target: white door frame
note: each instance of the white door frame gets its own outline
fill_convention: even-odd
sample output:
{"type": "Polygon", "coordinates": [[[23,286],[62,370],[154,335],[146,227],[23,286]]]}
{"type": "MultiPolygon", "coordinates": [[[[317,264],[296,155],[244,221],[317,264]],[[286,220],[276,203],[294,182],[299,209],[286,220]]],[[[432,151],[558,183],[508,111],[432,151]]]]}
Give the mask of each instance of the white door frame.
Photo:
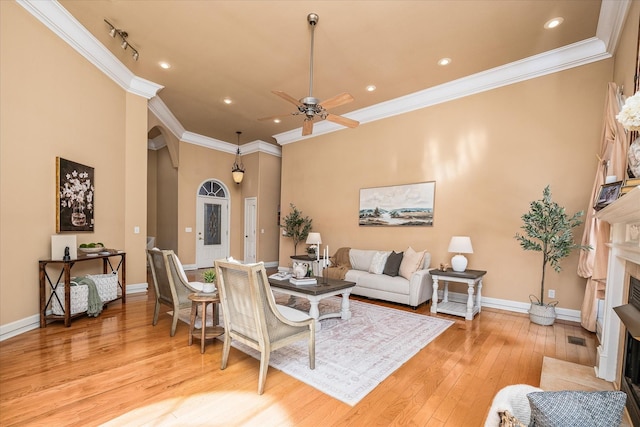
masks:
{"type": "Polygon", "coordinates": [[[213,257],[206,256],[200,244],[201,235],[198,233],[204,229],[204,224],[199,222],[204,220],[199,213],[200,203],[205,201],[214,202],[218,201],[227,207],[227,214],[222,216],[227,218],[222,221],[221,225],[223,236],[219,257],[223,258],[229,257],[229,235],[231,212],[230,194],[225,184],[218,180],[212,178],[203,181],[198,187],[196,194],[196,228],[194,237],[195,251],[195,260],[196,268],[204,268],[213,266],[213,257]]]}
{"type": "Polygon", "coordinates": [[[249,197],[245,198],[244,209],[244,263],[253,263],[257,262],[257,197],[249,197]]]}

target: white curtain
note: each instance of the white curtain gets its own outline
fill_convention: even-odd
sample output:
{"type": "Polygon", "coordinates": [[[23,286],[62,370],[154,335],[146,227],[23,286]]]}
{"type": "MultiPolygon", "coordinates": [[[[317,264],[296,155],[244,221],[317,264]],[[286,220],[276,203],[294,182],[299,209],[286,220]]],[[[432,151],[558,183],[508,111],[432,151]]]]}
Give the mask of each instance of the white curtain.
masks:
{"type": "Polygon", "coordinates": [[[578,270],[580,276],[588,279],[581,311],[581,323],[584,328],[592,332],[596,331],[597,300],[602,297],[606,289],[606,280],[609,250],[605,244],[609,241],[609,224],[595,218],[594,202],[607,175],[615,175],[619,181],[625,179],[628,143],[627,133],[622,126],[615,118],[622,105],[622,97],[616,83],[609,83],[604,112],[604,122],[601,147],[598,157],[598,166],[591,195],[590,206],[586,209],[585,227],[582,241],[582,245],[590,245],[593,249],[589,251],[580,251],[578,270]]]}

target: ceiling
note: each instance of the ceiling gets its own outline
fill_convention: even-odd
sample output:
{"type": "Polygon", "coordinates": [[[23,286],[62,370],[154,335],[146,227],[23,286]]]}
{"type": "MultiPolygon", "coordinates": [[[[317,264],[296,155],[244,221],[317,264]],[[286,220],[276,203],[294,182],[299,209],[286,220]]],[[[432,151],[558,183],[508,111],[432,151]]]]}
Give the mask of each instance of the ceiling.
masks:
{"type": "Polygon", "coordinates": [[[257,118],[295,112],[295,106],[272,94],[271,90],[282,90],[298,100],[309,95],[310,28],[306,16],[311,12],[318,13],[319,21],[315,30],[313,96],[323,100],[343,92],[349,92],[356,100],[329,112],[347,116],[359,110],[596,36],[601,0],[573,0],[323,1],[246,1],[60,0],[60,4],[135,75],[163,86],[157,94],[185,129],[195,134],[236,144],[236,131],[242,131],[241,144],[259,140],[275,144],[275,135],[301,128],[303,116],[287,116],[278,124],[257,118]],[[130,50],[121,50],[120,39],[108,36],[109,28],[104,19],[128,33],[128,40],[139,53],[139,60],[134,62],[130,50]],[[543,28],[544,23],[555,16],[565,19],[559,27],[549,30],[543,28]],[[453,60],[449,66],[438,66],[437,61],[445,56],[453,60]],[[172,64],[168,71],[159,67],[161,60],[172,64]],[[368,84],[378,88],[371,93],[366,90],[368,84]],[[228,105],[222,101],[227,97],[234,101],[228,105]]]}

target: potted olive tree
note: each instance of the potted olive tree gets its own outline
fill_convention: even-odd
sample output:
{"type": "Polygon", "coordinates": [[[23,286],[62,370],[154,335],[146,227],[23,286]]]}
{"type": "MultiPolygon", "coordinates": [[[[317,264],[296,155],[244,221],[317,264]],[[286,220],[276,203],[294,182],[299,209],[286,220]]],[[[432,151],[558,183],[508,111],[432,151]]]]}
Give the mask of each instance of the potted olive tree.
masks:
{"type": "Polygon", "coordinates": [[[294,247],[294,255],[297,255],[297,244],[307,239],[308,235],[312,228],[312,220],[307,216],[303,217],[302,212],[296,208],[294,204],[290,204],[291,211],[284,219],[284,223],[280,226],[284,229],[286,237],[290,237],[293,241],[294,247]]]}
{"type": "Polygon", "coordinates": [[[569,217],[564,208],[552,201],[551,191],[548,185],[543,191],[543,198],[530,202],[530,211],[522,215],[524,234],[516,233],[515,237],[519,242],[521,247],[525,250],[537,251],[542,253],[542,264],[540,294],[539,300],[531,294],[530,320],[535,323],[543,325],[550,325],[554,323],[556,316],[555,307],[558,302],[544,303],[544,284],[547,265],[549,265],[557,272],[561,271],[560,261],[569,255],[573,249],[590,250],[591,246],[585,246],[574,243],[572,229],[582,224],[581,218],[585,212],[581,211],[569,217]]]}

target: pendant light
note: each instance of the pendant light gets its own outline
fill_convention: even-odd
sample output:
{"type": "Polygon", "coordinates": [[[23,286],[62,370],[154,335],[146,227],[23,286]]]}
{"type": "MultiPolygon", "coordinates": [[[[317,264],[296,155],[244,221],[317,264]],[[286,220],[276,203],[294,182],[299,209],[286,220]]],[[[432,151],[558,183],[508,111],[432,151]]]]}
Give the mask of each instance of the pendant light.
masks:
{"type": "Polygon", "coordinates": [[[240,136],[242,132],[236,130],[237,137],[238,143],[237,141],[238,146],[236,155],[234,163],[232,169],[232,173],[233,179],[236,184],[240,184],[242,182],[244,174],[244,166],[241,160],[240,151],[240,136]]]}

